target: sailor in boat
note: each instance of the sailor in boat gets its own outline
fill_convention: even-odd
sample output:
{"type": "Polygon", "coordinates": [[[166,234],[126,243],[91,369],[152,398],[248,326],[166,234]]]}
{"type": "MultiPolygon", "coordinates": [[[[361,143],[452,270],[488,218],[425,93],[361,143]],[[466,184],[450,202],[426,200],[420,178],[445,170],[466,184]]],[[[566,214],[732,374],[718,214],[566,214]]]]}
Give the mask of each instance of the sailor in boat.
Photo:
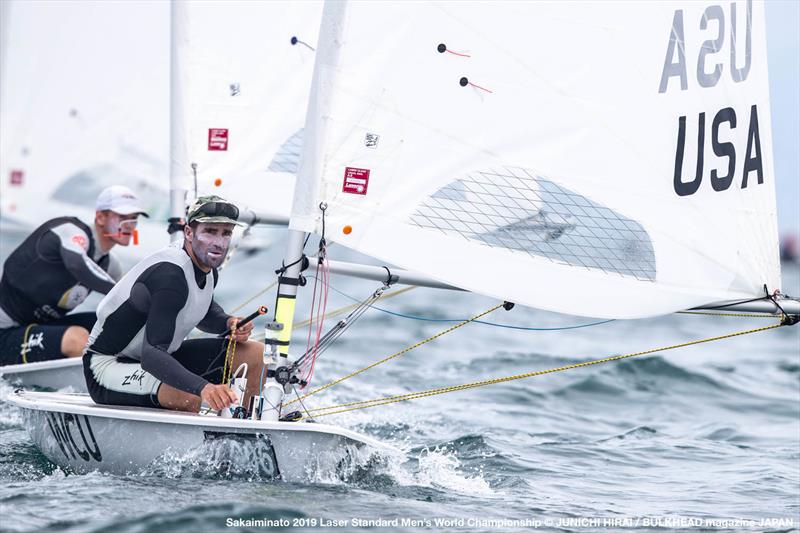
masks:
{"type": "Polygon", "coordinates": [[[248,387],[244,402],[257,390],[262,365],[263,343],[248,341],[252,326],[252,322],[235,331],[230,341],[237,344],[229,348],[227,338],[184,339],[196,327],[204,332],[220,334],[232,328],[239,317],[228,316],[212,297],[218,281],[218,268],[225,259],[239,214],[236,206],[216,196],[200,197],[189,210],[184,228],[184,243],[177,242],[147,257],[130,270],[99,304],[96,323],[90,335],[88,348],[83,361],[88,390],[95,403],[160,408],[197,412],[202,401],[218,411],[229,406],[238,399],[233,391],[222,383],[224,369],[248,363],[248,387]],[[226,362],[229,352],[234,360],[226,362]]]}
{"type": "Polygon", "coordinates": [[[128,246],[134,233],[139,215],[147,216],[134,193],[127,187],[116,185],[104,189],[97,198],[94,223],[89,225],[75,217],[64,216],[49,220],[40,226],[10,254],[5,262],[0,285],[0,366],[81,356],[96,317],[94,312],[69,313],[93,291],[108,293],[121,276],[120,264],[109,252],[115,245],[128,246]]]}

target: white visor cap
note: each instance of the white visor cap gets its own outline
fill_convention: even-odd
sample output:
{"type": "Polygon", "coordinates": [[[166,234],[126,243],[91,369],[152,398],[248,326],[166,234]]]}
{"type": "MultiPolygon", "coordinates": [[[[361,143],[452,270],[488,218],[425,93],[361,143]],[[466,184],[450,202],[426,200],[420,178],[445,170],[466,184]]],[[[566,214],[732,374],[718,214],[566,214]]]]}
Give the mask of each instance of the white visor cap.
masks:
{"type": "Polygon", "coordinates": [[[120,185],[113,185],[103,190],[99,195],[96,202],[96,211],[109,210],[122,215],[139,214],[149,217],[141,206],[138,198],[132,190],[127,187],[120,185]]]}

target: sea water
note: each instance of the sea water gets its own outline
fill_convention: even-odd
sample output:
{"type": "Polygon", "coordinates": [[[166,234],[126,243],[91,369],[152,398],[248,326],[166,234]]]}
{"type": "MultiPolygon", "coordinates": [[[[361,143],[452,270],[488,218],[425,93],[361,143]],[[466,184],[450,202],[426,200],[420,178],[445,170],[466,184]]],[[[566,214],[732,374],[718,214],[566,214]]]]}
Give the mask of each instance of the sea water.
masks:
{"type": "MultiPolygon", "coordinates": [[[[23,428],[20,410],[0,400],[0,531],[184,532],[350,529],[499,531],[516,529],[574,531],[609,530],[790,530],[800,526],[800,325],[616,362],[326,417],[318,421],[351,428],[398,447],[402,453],[357,461],[336,471],[317,473],[301,484],[262,480],[248,467],[221,475],[203,451],[166,456],[145,471],[127,476],[93,473],[78,475],[62,471],[40,454],[23,428]]],[[[773,319],[676,314],[653,319],[610,322],[577,329],[522,330],[471,324],[308,400],[308,408],[380,397],[557,367],[575,362],[655,348],[766,325],[773,319]]],[[[318,385],[362,367],[454,324],[416,319],[465,319],[497,303],[476,295],[417,289],[377,305],[386,312],[370,309],[317,363],[313,383],[318,385]]],[[[221,277],[217,299],[230,310],[272,281],[282,247],[279,241],[273,250],[252,256],[237,255],[221,277]]],[[[516,307],[510,311],[497,310],[485,321],[532,328],[566,328],[598,321],[516,307]]],[[[328,310],[368,296],[379,284],[333,276],[328,310]]],[[[784,264],[784,291],[800,294],[800,269],[784,264]]],[[[308,317],[309,287],[301,290],[298,318],[308,317]]],[[[241,310],[246,315],[261,303],[273,307],[272,292],[241,310]]],[[[360,259],[334,247],[330,256],[342,259],[360,259]]],[[[306,330],[297,331],[296,346],[305,346],[306,330]]],[[[12,387],[0,382],[0,398],[7,396],[12,387]]],[[[529,278],[518,283],[547,283],[547,279],[529,278]]]]}

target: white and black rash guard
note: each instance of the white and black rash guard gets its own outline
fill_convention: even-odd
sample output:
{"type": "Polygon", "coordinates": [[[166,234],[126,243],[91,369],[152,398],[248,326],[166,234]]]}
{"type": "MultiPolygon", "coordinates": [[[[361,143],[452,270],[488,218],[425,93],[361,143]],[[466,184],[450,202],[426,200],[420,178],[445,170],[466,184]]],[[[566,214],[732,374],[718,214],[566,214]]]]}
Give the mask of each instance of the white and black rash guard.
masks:
{"type": "Polygon", "coordinates": [[[208,333],[223,333],[227,328],[228,316],[213,299],[213,291],[218,278],[216,269],[206,274],[197,268],[180,243],[175,243],[143,260],[127,273],[98,305],[97,320],[89,338],[89,350],[97,354],[122,356],[140,361],[142,368],[164,383],[197,396],[208,381],[184,368],[172,355],[195,326],[208,333]]]}
{"type": "Polygon", "coordinates": [[[38,228],[10,254],[4,264],[3,274],[0,280],[0,314],[6,320],[0,320],[0,329],[32,323],[43,323],[62,318],[68,312],[84,301],[92,290],[107,294],[121,276],[121,269],[117,261],[98,247],[92,228],[75,217],[60,217],[46,222],[38,228]]]}

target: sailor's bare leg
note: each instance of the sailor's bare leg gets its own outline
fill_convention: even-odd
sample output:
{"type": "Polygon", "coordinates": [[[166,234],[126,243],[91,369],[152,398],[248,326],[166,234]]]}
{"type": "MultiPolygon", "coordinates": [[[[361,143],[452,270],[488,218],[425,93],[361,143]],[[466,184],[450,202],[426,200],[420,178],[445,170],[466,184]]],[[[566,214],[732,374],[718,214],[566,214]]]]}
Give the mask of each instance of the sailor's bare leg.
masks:
{"type": "Polygon", "coordinates": [[[88,342],[89,332],[84,328],[80,326],[70,326],[65,331],[61,340],[61,352],[66,357],[77,357],[82,356],[88,342]]]}
{"type": "Polygon", "coordinates": [[[158,401],[162,408],[180,411],[193,412],[199,412],[201,401],[200,397],[177,389],[169,385],[162,383],[159,387],[157,395],[158,401]]]}
{"type": "MultiPolygon", "coordinates": [[[[252,341],[248,341],[244,343],[237,343],[231,372],[235,371],[242,363],[247,363],[248,369],[246,376],[248,380],[243,405],[248,408],[251,395],[258,393],[261,370],[263,366],[263,343],[252,341]]],[[[166,384],[162,383],[159,388],[157,396],[159,403],[163,408],[181,411],[198,412],[200,408],[201,400],[199,396],[184,392],[166,384]]]]}
{"type": "Polygon", "coordinates": [[[259,394],[259,385],[263,363],[263,356],[264,344],[256,341],[248,341],[243,343],[237,343],[236,348],[233,365],[233,372],[243,363],[247,363],[248,367],[247,376],[247,385],[244,400],[242,405],[246,408],[249,408],[250,397],[259,394]]]}

